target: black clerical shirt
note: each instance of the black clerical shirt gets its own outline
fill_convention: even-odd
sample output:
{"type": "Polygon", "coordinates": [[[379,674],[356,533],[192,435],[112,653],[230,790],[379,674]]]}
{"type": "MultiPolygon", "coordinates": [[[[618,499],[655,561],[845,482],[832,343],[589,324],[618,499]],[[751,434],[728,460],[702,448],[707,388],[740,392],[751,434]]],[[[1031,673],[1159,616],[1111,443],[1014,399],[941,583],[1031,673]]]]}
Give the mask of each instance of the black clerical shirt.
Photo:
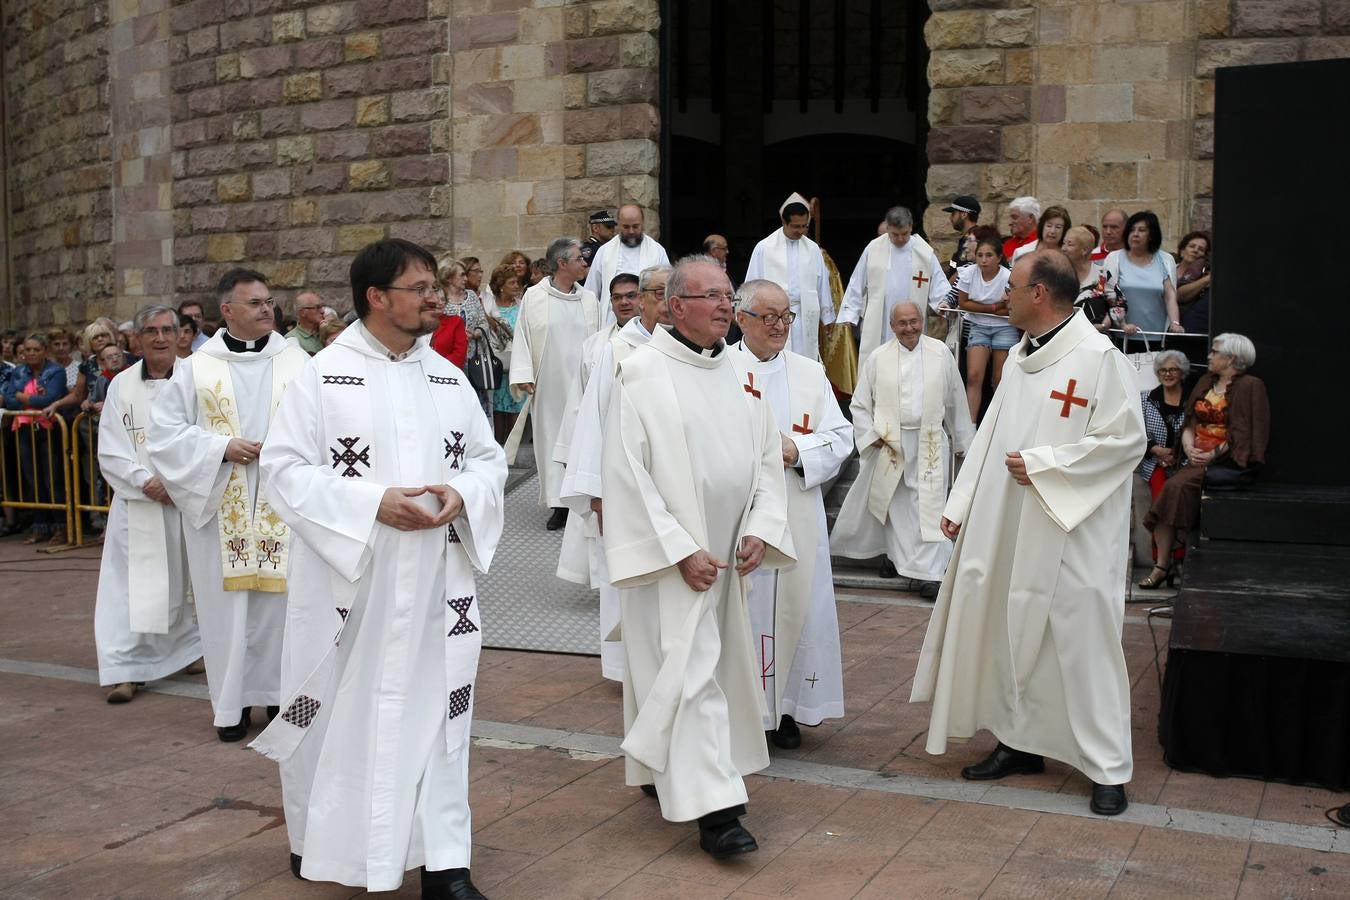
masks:
{"type": "Polygon", "coordinates": [[[711,348],[705,348],[699,345],[680,332],[677,326],[670,326],[668,330],[671,336],[697,354],[715,357],[719,355],[726,346],[725,341],[719,339],[717,343],[711,348]]]}
{"type": "Polygon", "coordinates": [[[1029,337],[1024,354],[1028,356],[1044,346],[1068,324],[1079,311],[1076,307],[1074,312],[1048,331],[1037,337],[1029,337]]]}
{"type": "Polygon", "coordinates": [[[225,344],[230,351],[238,353],[249,352],[259,352],[267,345],[272,333],[253,341],[246,341],[236,338],[226,330],[222,336],[225,344]]]}

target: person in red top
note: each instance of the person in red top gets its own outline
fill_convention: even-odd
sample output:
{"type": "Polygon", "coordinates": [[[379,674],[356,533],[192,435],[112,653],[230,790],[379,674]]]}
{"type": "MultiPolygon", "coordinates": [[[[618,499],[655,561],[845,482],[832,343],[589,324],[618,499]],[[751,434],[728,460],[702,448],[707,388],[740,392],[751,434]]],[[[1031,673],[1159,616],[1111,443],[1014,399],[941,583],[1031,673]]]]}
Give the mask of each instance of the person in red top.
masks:
{"type": "Polygon", "coordinates": [[[440,322],[431,339],[431,348],[462,370],[467,357],[468,341],[464,320],[461,316],[442,312],[440,322]]]}
{"type": "Polygon", "coordinates": [[[1004,241],[1004,260],[1011,260],[1014,253],[1019,247],[1037,241],[1037,226],[1042,207],[1035,197],[1025,196],[1016,198],[1009,204],[1009,224],[1011,236],[1004,241]]]}

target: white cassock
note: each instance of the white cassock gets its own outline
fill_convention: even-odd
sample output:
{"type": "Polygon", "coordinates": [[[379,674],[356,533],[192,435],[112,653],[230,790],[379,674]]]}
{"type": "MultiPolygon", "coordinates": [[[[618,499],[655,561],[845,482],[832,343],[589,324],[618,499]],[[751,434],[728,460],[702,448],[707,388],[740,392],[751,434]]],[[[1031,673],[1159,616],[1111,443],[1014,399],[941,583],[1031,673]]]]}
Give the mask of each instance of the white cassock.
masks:
{"type": "Polygon", "coordinates": [[[1084,316],[1077,313],[1031,356],[1026,335],[1010,352],[1001,383],[954,485],[943,515],[962,527],[920,654],[911,701],[933,701],[927,744],[928,753],[945,753],[948,738],[967,738],[983,727],[1013,748],[1067,762],[1098,784],[1125,784],[1131,777],[1130,687],[1121,643],[1130,509],[1130,477],[1147,443],[1131,365],[1084,316]],[[1005,468],[1006,453],[1021,452],[1032,485],[1018,485],[1005,468]]]}
{"type": "Polygon", "coordinates": [[[521,300],[512,346],[509,383],[517,400],[526,396],[516,386],[531,383],[536,385],[527,410],[522,410],[507,445],[508,462],[513,461],[527,418],[532,422],[533,449],[540,486],[540,503],[546,507],[560,507],[559,494],[564,473],[562,464],[554,460],[554,450],[573,400],[583,344],[588,337],[600,329],[600,307],[594,295],[577,284],[569,294],[556,290],[549,276],[527,290],[521,300]]]}
{"type": "Polygon", "coordinates": [[[113,490],[101,559],[94,622],[101,685],[157,680],[178,671],[202,656],[195,616],[186,596],[185,560],[181,519],[177,508],[148,499],[141,488],[154,474],[145,437],[152,401],[168,380],[144,378],[144,362],[137,362],[117,375],[109,385],[99,423],[98,457],[100,472],[113,490]]]}
{"type": "Polygon", "coordinates": [[[308,363],[309,356],[276,333],[267,336],[259,352],[235,352],[227,349],[223,328],[195,353],[177,364],[168,385],[161,389],[152,408],[149,435],[150,458],[181,514],[209,688],[217,728],[238,724],[243,707],[279,705],[279,671],[286,602],[289,538],[286,527],[261,499],[257,460],[244,467],[224,461],[224,452],[232,435],[266,444],[271,418],[288,382],[308,363]]]}
{"type": "MultiPolygon", "coordinates": [[[[281,763],[283,797],[292,853],[301,854],[303,877],[384,891],[397,889],[407,868],[469,868],[471,835],[468,796],[469,725],[482,631],[472,570],[486,571],[502,530],[506,463],[466,377],[420,338],[408,353],[391,355],[357,322],[321,353],[288,390],[262,455],[268,495],[296,536],[281,678],[286,709],[251,746],[281,763]],[[448,483],[463,496],[464,511],[446,527],[402,532],[375,519],[385,489],[448,483]]],[[[440,506],[429,493],[418,500],[431,513],[440,506]]]]}
{"type": "Polygon", "coordinates": [[[602,675],[620,682],[624,676],[622,640],[610,638],[620,623],[619,592],[611,585],[598,523],[590,505],[591,501],[603,499],[601,467],[605,418],[609,410],[615,370],[633,350],[650,340],[651,334],[644,328],[640,318],[635,316],[615,332],[599,332],[587,340],[581,376],[582,393],[578,405],[573,439],[568,449],[561,499],[569,514],[556,574],[559,578],[598,589],[602,675]]]}
{"type": "Polygon", "coordinates": [[[619,369],[606,424],[603,455],[604,543],[612,583],[621,590],[621,628],[625,657],[624,690],[626,780],[629,785],[655,784],[664,818],[683,822],[746,802],[744,776],[767,767],[769,760],[761,724],[764,706],[745,603],[746,583],[735,571],[735,555],[743,536],[757,536],[766,546],[763,566],[778,567],[794,560],[788,525],[779,436],[767,403],[754,404],[748,414],[741,380],[724,348],[714,356],[691,349],[660,326],[647,345],[632,352],[619,369]],[[709,591],[696,592],[686,585],[676,564],[701,549],[727,564],[709,591]]]}
{"type": "Polygon", "coordinates": [[[768,711],[762,723],[766,731],[776,728],[784,714],[809,727],[844,715],[841,649],[822,486],[834,478],[851,453],[852,428],[843,415],[821,364],[786,350],[767,361],[760,361],[740,342],[728,351],[742,378],[745,400],[755,404],[757,391],[769,405],[778,432],[795,443],[799,456],[798,465],[786,471],[786,490],[789,525],[799,560],[792,567],[751,573],[748,603],[760,678],[768,711]]]}
{"type": "MultiPolygon", "coordinates": [[[[640,275],[642,271],[653,266],[669,266],[670,262],[666,249],[651,236],[644,234],[641,243],[636,247],[630,247],[622,242],[621,235],[617,234],[596,249],[584,286],[599,298],[608,298],[610,281],[619,274],[640,275]]],[[[604,303],[602,313],[602,325],[607,326],[615,323],[616,319],[610,304],[604,303]]]]}
{"type": "Polygon", "coordinates": [[[813,360],[820,359],[818,326],[832,324],[835,320],[834,300],[830,284],[830,275],[819,246],[807,236],[791,241],[780,228],[757,243],[749,262],[745,280],[766,279],[779,285],[788,295],[791,309],[797,316],[791,328],[788,349],[813,360]]]}
{"type": "Polygon", "coordinates": [[[829,543],[835,555],[864,560],[885,553],[901,576],[922,581],[941,581],[952,552],[952,543],[941,532],[940,521],[950,475],[947,470],[950,437],[957,453],[965,453],[974,435],[963,383],[955,359],[944,343],[923,335],[912,352],[895,338],[881,346],[864,361],[851,403],[854,430],[861,461],[859,475],[847,493],[829,543]],[[879,438],[886,443],[880,448],[873,445],[879,438]]]}
{"type": "Polygon", "coordinates": [[[891,338],[890,313],[897,303],[911,301],[935,310],[946,298],[950,291],[950,285],[934,251],[920,236],[912,235],[903,247],[896,248],[887,234],[883,234],[869,242],[853,271],[845,291],[838,318],[839,323],[860,324],[859,358],[866,359],[871,352],[891,338]]]}

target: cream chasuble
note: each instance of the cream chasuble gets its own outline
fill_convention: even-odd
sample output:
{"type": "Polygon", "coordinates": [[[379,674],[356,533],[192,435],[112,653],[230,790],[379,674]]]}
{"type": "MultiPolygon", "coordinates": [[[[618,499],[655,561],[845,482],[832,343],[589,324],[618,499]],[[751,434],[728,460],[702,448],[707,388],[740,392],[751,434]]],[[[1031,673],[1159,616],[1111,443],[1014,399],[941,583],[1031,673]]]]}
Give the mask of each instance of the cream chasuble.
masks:
{"type": "Polygon", "coordinates": [[[599,304],[594,295],[577,284],[569,294],[556,289],[550,276],[527,290],[520,301],[520,310],[513,338],[509,384],[517,399],[526,396],[517,386],[533,382],[535,391],[521,411],[506,447],[507,462],[513,462],[528,418],[532,421],[533,451],[540,484],[540,504],[546,507],[558,507],[564,466],[553,459],[553,452],[576,389],[582,347],[587,337],[599,330],[601,316],[599,304]]]}
{"type": "Polygon", "coordinates": [[[98,456],[100,472],[113,491],[101,559],[94,622],[101,685],[151,681],[173,674],[200,657],[202,653],[194,612],[187,598],[182,526],[178,509],[146,498],[142,487],[155,474],[145,442],[151,402],[168,380],[145,380],[142,362],[135,363],[115,377],[110,385],[99,420],[98,456]]]}
{"type": "MultiPolygon", "coordinates": [[[[624,273],[638,275],[644,270],[653,266],[669,266],[670,262],[667,252],[661,244],[649,235],[645,235],[637,248],[630,248],[622,242],[620,235],[616,235],[596,250],[584,287],[598,298],[608,298],[610,281],[617,275],[624,273]]],[[[602,301],[601,317],[603,325],[607,326],[616,322],[612,308],[607,301],[602,301]]]]}
{"type": "Polygon", "coordinates": [[[846,290],[839,317],[839,321],[860,325],[860,359],[866,359],[871,352],[891,338],[889,313],[897,303],[912,300],[928,310],[936,309],[950,291],[950,285],[932,248],[918,235],[912,235],[903,247],[897,248],[884,233],[868,243],[853,272],[846,290]]]}
{"type": "Polygon", "coordinates": [[[871,354],[860,369],[859,386],[852,399],[853,426],[861,459],[860,472],[845,499],[830,540],[834,554],[863,560],[885,553],[903,577],[925,581],[941,580],[952,546],[939,530],[949,476],[949,434],[959,454],[969,446],[975,432],[964,399],[964,386],[954,359],[943,343],[923,335],[912,352],[894,338],[871,354]]]}
{"type": "Polygon", "coordinates": [[[794,556],[788,527],[780,441],[769,408],[760,402],[747,413],[742,383],[725,350],[714,356],[696,353],[659,327],[648,344],[632,352],[618,371],[606,425],[603,456],[604,543],[610,575],[621,592],[621,626],[625,658],[624,687],[626,778],[630,785],[655,783],[664,818],[682,822],[747,801],[743,776],[768,766],[767,748],[761,725],[764,707],[745,603],[746,582],[735,572],[735,554],[743,536],[757,536],[767,545],[763,565],[772,568],[792,562],[794,556]],[[676,564],[701,548],[728,564],[709,591],[697,592],[687,587],[676,564]]]}
{"type": "Polygon", "coordinates": [[[266,444],[273,411],[287,380],[306,366],[310,357],[277,334],[268,335],[259,352],[233,352],[225,345],[223,329],[185,362],[176,365],[173,375],[152,404],[148,436],[149,456],[181,515],[216,727],[237,725],[243,707],[277,705],[280,656],[286,603],[285,594],[274,592],[287,576],[287,564],[279,545],[286,528],[278,518],[266,516],[260,500],[258,465],[238,466],[223,460],[232,433],[266,444]],[[267,584],[269,589],[231,588],[230,584],[267,584]]]}
{"type": "Polygon", "coordinates": [[[983,727],[1012,747],[1067,762],[1098,784],[1126,784],[1132,773],[1129,682],[1121,642],[1129,522],[1131,473],[1143,453],[1146,440],[1132,366],[1084,316],[1075,314],[1064,328],[1030,356],[1026,336],[1011,350],[1000,386],[953,487],[943,515],[962,527],[920,654],[911,700],[933,702],[927,752],[944,753],[948,738],[967,738],[983,727]],[[1004,462],[1010,450],[1022,453],[1032,485],[1017,485],[1004,462]]]}
{"type": "Polygon", "coordinates": [[[788,518],[799,561],[789,568],[752,572],[748,602],[761,684],[769,711],[762,723],[766,731],[777,727],[784,714],[807,726],[844,715],[843,684],[839,631],[827,535],[822,485],[832,480],[852,452],[851,426],[844,417],[821,365],[787,350],[767,361],[759,361],[741,342],[729,349],[750,405],[767,400],[780,435],[797,445],[798,465],[786,471],[788,518]]]}
{"type": "Polygon", "coordinates": [[[830,288],[830,277],[819,246],[807,236],[794,241],[788,240],[781,227],[756,244],[747,268],[746,281],[763,278],[778,284],[788,294],[791,309],[798,315],[791,328],[788,349],[814,360],[819,360],[819,325],[835,322],[834,298],[830,288]]]}
{"type": "MultiPolygon", "coordinates": [[[[282,671],[283,712],[250,746],[279,761],[291,851],[303,856],[303,876],[381,891],[397,889],[407,869],[469,867],[471,841],[467,788],[468,741],[482,628],[473,570],[486,571],[501,532],[506,463],[466,377],[419,338],[407,355],[392,361],[359,322],[318,355],[286,393],[261,459],[269,498],[296,534],[282,671]],[[463,512],[447,526],[404,532],[376,521],[386,488],[449,483],[463,498],[463,512]]],[[[428,493],[417,500],[430,512],[440,502],[428,493]]]]}

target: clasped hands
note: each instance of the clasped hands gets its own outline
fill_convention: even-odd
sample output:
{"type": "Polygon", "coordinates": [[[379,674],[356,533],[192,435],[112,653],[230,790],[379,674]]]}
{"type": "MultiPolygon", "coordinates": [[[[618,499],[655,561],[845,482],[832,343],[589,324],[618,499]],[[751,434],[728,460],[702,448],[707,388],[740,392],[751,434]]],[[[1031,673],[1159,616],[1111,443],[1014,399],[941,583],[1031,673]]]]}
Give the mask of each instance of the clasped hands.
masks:
{"type": "Polygon", "coordinates": [[[410,488],[390,487],[385,491],[376,514],[376,521],[402,531],[417,531],[444,526],[463,512],[463,499],[459,492],[451,486],[441,484],[410,488]],[[428,511],[425,506],[414,499],[425,494],[431,494],[440,500],[440,509],[434,513],[428,511]]]}
{"type": "Polygon", "coordinates": [[[259,457],[263,443],[240,438],[230,438],[224,453],[225,460],[239,465],[249,465],[259,457]]]}
{"type": "Polygon", "coordinates": [[[151,500],[166,506],[174,506],[173,502],[168,492],[159,476],[151,476],[142,486],[142,492],[151,500]]]}
{"type": "MultiPolygon", "coordinates": [[[[727,568],[727,563],[719,560],[704,550],[699,550],[682,560],[677,565],[683,580],[693,591],[704,592],[710,589],[716,581],[719,570],[727,568]]],[[[762,563],[766,548],[762,540],[752,536],[742,538],[736,557],[737,561],[736,571],[739,576],[748,576],[762,563]]]]}

